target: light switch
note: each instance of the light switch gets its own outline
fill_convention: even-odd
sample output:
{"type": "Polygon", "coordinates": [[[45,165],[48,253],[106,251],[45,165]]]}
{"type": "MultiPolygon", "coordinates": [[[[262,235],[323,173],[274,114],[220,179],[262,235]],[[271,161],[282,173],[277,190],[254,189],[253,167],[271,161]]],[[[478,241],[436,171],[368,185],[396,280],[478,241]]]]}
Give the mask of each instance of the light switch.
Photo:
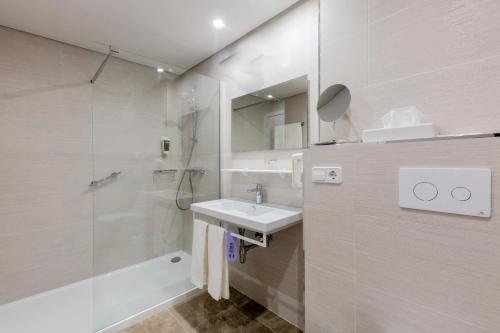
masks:
{"type": "Polygon", "coordinates": [[[401,168],[399,172],[399,207],[458,214],[485,217],[491,217],[491,170],[486,168],[401,168]]]}
{"type": "Polygon", "coordinates": [[[312,181],[318,183],[333,183],[338,184],[342,182],[342,167],[312,167],[312,181]]]}

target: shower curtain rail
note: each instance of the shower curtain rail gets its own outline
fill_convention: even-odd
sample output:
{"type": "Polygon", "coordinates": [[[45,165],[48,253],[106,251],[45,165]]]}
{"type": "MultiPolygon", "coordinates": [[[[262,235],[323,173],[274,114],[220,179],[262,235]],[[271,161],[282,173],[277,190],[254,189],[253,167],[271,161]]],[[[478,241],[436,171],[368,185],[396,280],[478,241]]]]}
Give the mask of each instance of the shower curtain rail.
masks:
{"type": "Polygon", "coordinates": [[[113,49],[110,45],[109,48],[109,53],[108,53],[96,72],[90,81],[92,83],[90,84],[95,84],[96,81],[100,75],[105,66],[109,59],[112,55],[114,53],[118,54],[119,53],[119,49],[113,49]]]}

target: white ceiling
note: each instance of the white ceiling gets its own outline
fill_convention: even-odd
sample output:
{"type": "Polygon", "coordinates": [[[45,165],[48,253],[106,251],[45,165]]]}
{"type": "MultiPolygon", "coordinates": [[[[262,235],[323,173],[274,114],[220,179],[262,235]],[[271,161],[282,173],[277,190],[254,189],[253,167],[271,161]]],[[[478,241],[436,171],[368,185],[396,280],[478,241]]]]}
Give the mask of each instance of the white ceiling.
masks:
{"type": "Polygon", "coordinates": [[[73,0],[0,0],[0,25],[13,28],[101,52],[107,52],[107,44],[121,49],[120,57],[154,67],[161,66],[170,66],[177,74],[195,65],[289,7],[299,0],[73,0]],[[213,27],[212,22],[216,17],[224,20],[226,27],[219,30],[213,27]]]}

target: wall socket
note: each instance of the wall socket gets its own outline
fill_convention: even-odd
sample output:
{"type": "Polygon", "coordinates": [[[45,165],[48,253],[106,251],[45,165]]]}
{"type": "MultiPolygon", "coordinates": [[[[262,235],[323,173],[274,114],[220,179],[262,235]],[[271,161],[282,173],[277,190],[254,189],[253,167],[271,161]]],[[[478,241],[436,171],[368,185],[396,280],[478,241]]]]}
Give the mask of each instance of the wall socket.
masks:
{"type": "Polygon", "coordinates": [[[317,183],[327,183],[338,184],[342,183],[342,167],[312,167],[312,182],[317,183]]]}

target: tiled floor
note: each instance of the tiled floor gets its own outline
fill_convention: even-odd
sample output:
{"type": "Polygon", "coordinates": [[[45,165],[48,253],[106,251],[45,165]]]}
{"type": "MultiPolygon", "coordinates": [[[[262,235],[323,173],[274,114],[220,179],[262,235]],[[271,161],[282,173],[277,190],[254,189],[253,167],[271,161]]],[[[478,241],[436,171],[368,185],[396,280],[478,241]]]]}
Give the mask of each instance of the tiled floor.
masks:
{"type": "Polygon", "coordinates": [[[231,289],[231,300],[216,302],[206,293],[162,312],[128,329],[120,333],[230,333],[234,332],[245,333],[297,333],[302,331],[234,289],[231,289]]]}

